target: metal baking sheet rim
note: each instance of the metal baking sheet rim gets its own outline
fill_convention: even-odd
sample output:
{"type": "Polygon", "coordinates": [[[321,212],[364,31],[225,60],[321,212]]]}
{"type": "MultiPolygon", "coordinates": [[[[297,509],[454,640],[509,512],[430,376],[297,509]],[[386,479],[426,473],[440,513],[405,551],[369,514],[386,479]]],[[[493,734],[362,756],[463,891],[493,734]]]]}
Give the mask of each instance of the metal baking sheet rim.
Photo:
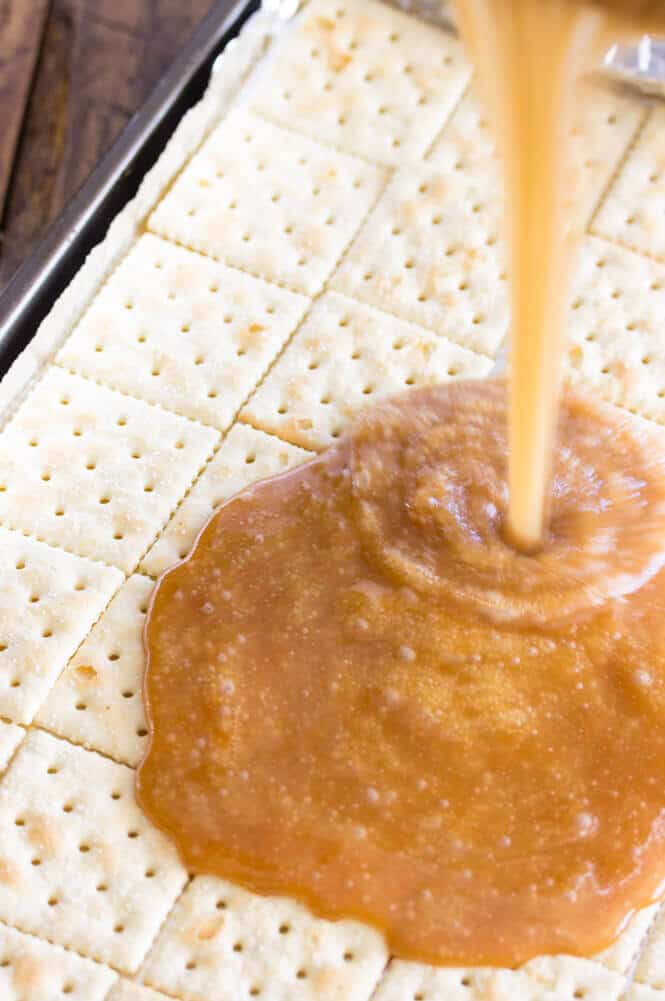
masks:
{"type": "MultiPolygon", "coordinates": [[[[121,247],[111,247],[113,227],[116,240],[126,243],[131,230],[135,238],[152,205],[141,205],[141,192],[170,140],[175,137],[184,118],[214,86],[227,54],[231,59],[232,41],[238,48],[236,90],[243,86],[243,58],[238,37],[256,16],[266,18],[246,44],[245,62],[260,58],[262,37],[267,38],[272,17],[262,14],[260,0],[219,0],[192,36],[139,111],[132,118],[96,168],[48,230],[42,241],[18,270],[0,296],[0,424],[5,421],[12,406],[60,345],[53,328],[70,326],[76,310],[66,298],[82,300],[82,292],[71,289],[88,266],[97,272],[90,298],[122,254],[121,247]],[[120,237],[124,222],[125,240],[120,237]]],[[[220,88],[220,104],[224,96],[220,88]]]]}
{"type": "MultiPolygon", "coordinates": [[[[266,38],[304,6],[307,0],[219,0],[188,42],[141,109],[135,115],[27,261],[20,268],[0,296],[0,426],[6,421],[25,391],[83,312],[64,301],[86,263],[89,268],[93,254],[102,259],[106,249],[108,260],[97,261],[97,281],[92,281],[89,300],[123,253],[112,254],[107,246],[113,224],[120,223],[140,194],[145,179],[151,174],[168,140],[175,135],[184,116],[198,103],[225,64],[233,43],[243,48],[238,36],[257,17],[263,17],[266,38]]],[[[443,0],[383,0],[404,12],[449,29],[452,25],[443,0]]],[[[636,83],[635,51],[617,47],[608,54],[605,69],[636,83]]],[[[662,57],[664,45],[650,49],[650,55],[662,57]]],[[[644,70],[644,42],[637,70],[644,70]]],[[[138,233],[139,221],[134,219],[134,239],[138,233]]]]}
{"type": "MultiPolygon", "coordinates": [[[[6,423],[87,308],[93,297],[142,230],[144,221],[168,183],[151,200],[141,197],[147,181],[159,170],[165,148],[178,133],[186,116],[201,106],[238,53],[238,65],[228,78],[234,92],[229,99],[230,103],[278,30],[306,5],[307,0],[218,0],[140,110],[136,113],[98,165],[0,295],[0,428],[6,423]]],[[[406,13],[445,27],[451,27],[442,0],[382,0],[406,13]]]]}

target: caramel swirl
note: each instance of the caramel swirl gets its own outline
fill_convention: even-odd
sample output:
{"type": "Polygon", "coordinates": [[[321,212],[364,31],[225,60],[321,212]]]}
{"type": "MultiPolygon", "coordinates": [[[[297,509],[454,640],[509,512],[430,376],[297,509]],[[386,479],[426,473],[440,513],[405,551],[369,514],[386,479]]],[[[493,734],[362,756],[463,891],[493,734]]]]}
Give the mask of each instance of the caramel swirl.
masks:
{"type": "Polygon", "coordinates": [[[258,484],[225,504],[210,520],[189,558],[162,577],[153,598],[146,630],[150,747],[139,771],[138,798],[149,816],[175,839],[188,870],[220,874],[258,892],[291,895],[327,917],[355,916],[382,929],[395,955],[437,963],[513,965],[542,953],[594,954],[618,933],[631,911],[652,899],[665,877],[665,584],[663,562],[665,472],[641,424],[575,396],[563,401],[554,485],[551,538],[534,562],[512,550],[501,535],[505,512],[505,401],[501,384],[478,382],[413,392],[368,412],[349,436],[322,456],[283,476],[258,484]]]}
{"type": "Polygon", "coordinates": [[[589,613],[608,599],[631,593],[661,569],[665,560],[665,465],[645,428],[628,416],[609,415],[607,407],[569,394],[563,405],[553,465],[548,531],[543,548],[533,554],[516,553],[504,527],[508,495],[506,476],[506,402],[503,383],[487,383],[479,394],[462,385],[426,390],[409,398],[396,399],[361,419],[352,440],[352,478],[363,538],[373,556],[395,579],[503,623],[554,625],[567,618],[589,613]]]}

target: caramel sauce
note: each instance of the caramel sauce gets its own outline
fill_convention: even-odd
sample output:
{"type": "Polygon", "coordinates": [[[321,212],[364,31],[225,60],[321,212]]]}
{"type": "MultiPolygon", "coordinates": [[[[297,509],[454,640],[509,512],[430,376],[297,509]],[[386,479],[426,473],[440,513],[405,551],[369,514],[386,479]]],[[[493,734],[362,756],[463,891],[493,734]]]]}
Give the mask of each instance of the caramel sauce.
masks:
{"type": "Polygon", "coordinates": [[[515,965],[541,953],[592,954],[612,941],[632,912],[660,894],[665,872],[665,463],[645,424],[581,397],[559,393],[561,331],[575,236],[574,177],[565,142],[581,80],[608,31],[663,4],[575,3],[570,0],[457,0],[458,14],[495,120],[507,180],[513,292],[510,393],[497,381],[449,385],[410,393],[363,414],[354,429],[327,453],[292,472],[254,486],[225,504],[208,523],[188,559],[161,577],[146,626],[146,698],[151,743],[138,775],[138,799],[150,818],[173,837],[189,870],[225,876],[261,893],[290,894],[326,917],[355,916],[383,930],[395,955],[437,963],[515,965]]]}
{"type": "Polygon", "coordinates": [[[591,953],[611,941],[632,909],[648,901],[665,877],[665,469],[647,433],[630,418],[572,396],[565,399],[554,456],[550,530],[538,556],[517,555],[503,539],[507,494],[506,401],[502,383],[482,381],[411,392],[364,414],[352,434],[322,456],[285,475],[257,484],[223,506],[208,524],[188,559],[163,576],[153,600],[146,634],[149,662],[145,689],[151,724],[151,746],[139,772],[139,801],[152,819],[173,836],[190,871],[220,874],[259,892],[292,895],[327,917],[355,915],[383,930],[395,954],[438,963],[512,965],[544,952],[591,953]]]}
{"type": "Polygon", "coordinates": [[[502,160],[507,199],[506,232],[511,258],[511,384],[509,418],[509,530],[516,545],[527,552],[539,548],[547,521],[548,483],[559,392],[569,276],[582,223],[576,202],[581,164],[572,159],[573,145],[566,140],[574,127],[577,103],[588,100],[592,80],[586,79],[609,43],[652,26],[665,27],[665,4],[660,0],[453,0],[464,39],[474,60],[478,85],[491,115],[502,160]]]}

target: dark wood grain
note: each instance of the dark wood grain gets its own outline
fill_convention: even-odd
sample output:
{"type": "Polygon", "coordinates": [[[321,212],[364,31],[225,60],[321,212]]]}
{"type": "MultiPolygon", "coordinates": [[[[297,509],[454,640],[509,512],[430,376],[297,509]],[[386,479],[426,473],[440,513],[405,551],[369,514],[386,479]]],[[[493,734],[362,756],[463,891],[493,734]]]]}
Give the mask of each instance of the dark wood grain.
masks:
{"type": "MultiPolygon", "coordinates": [[[[0,11],[14,7],[34,11],[41,1],[48,9],[43,43],[32,81],[18,148],[10,164],[11,183],[5,204],[0,247],[0,290],[15,270],[79,186],[157,82],[187,38],[212,5],[213,0],[54,0],[48,5],[46,0],[0,0],[0,11]]],[[[0,67],[4,66],[5,36],[0,28],[0,67]]],[[[0,144],[0,178],[3,170],[3,152],[0,144]]],[[[3,110],[0,106],[0,130],[4,128],[3,110]]],[[[28,20],[34,25],[34,12],[28,20]]]]}
{"type": "Polygon", "coordinates": [[[3,221],[2,242],[0,246],[0,290],[4,287],[13,273],[37,241],[50,221],[58,212],[60,205],[54,194],[64,151],[69,85],[69,59],[72,24],[61,8],[49,17],[39,66],[31,94],[20,144],[13,166],[12,186],[3,221]]]}
{"type": "Polygon", "coordinates": [[[25,2],[14,0],[0,0],[0,215],[3,208],[9,182],[16,147],[41,42],[49,0],[32,0],[25,2]]]}

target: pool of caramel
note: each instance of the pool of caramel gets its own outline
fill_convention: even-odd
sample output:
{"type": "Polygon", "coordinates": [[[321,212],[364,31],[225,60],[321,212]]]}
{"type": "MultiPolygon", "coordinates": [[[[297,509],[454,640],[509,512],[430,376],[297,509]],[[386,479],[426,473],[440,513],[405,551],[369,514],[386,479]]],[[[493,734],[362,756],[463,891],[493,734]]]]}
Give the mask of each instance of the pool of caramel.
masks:
{"type": "Polygon", "coordinates": [[[580,396],[564,396],[553,455],[549,529],[538,554],[522,555],[507,542],[507,395],[504,383],[489,380],[415,390],[364,413],[353,430],[332,449],[294,471],[250,487],[220,508],[200,536],[189,558],[162,577],[153,598],[146,633],[148,661],[145,690],[152,736],[138,776],[138,799],[149,816],[175,839],[188,870],[221,875],[262,893],[289,894],[327,917],[355,916],[383,930],[395,955],[437,963],[514,965],[540,953],[592,954],[615,937],[630,913],[657,894],[665,875],[665,464],[662,445],[645,423],[580,396]]]}

